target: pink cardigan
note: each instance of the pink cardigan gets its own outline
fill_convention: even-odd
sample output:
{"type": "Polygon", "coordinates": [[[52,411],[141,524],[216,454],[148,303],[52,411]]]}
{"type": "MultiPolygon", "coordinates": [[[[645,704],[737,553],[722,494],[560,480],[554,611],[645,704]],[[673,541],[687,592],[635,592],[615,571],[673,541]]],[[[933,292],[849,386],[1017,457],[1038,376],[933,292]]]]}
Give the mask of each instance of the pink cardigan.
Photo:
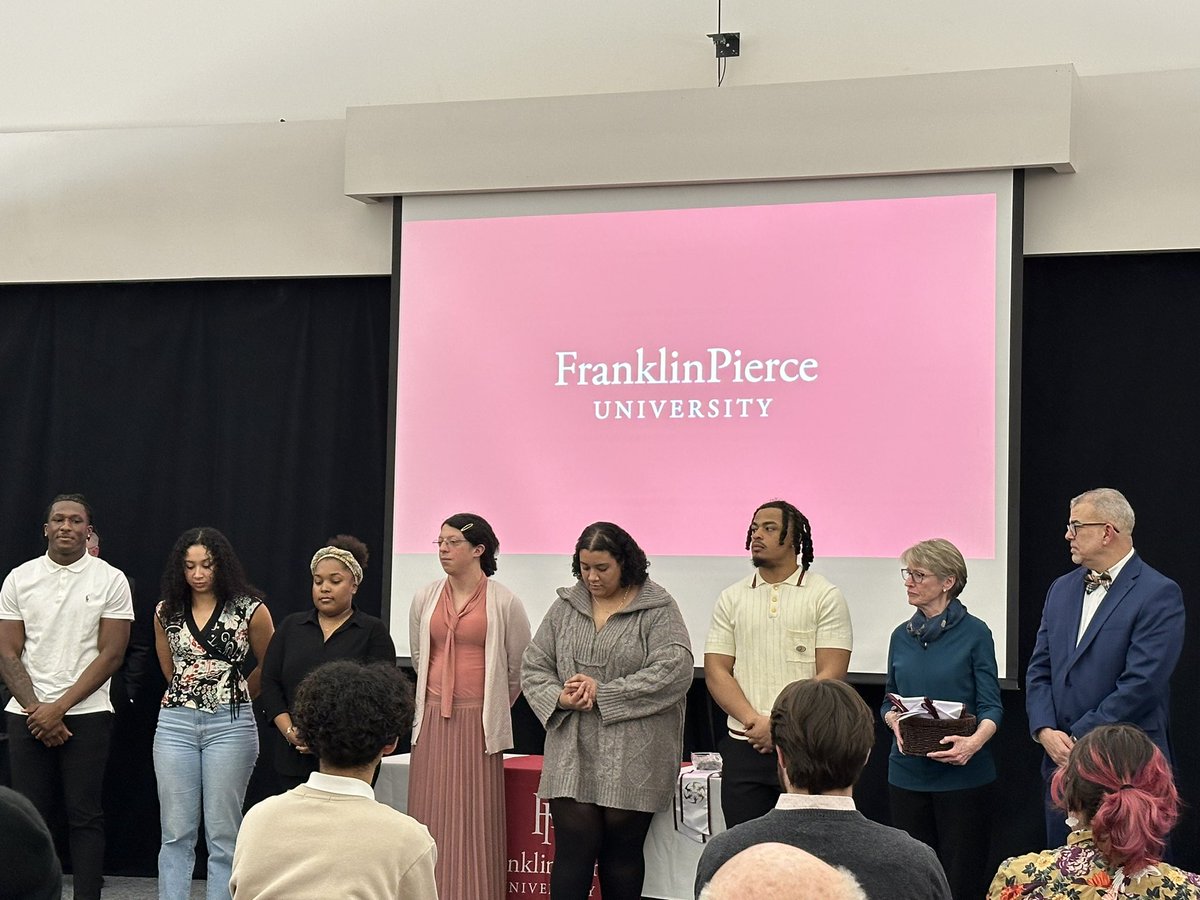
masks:
{"type": "MultiPolygon", "coordinates": [[[[519,598],[503,585],[489,578],[486,597],[487,629],[485,640],[485,674],[482,718],[486,753],[493,754],[512,748],[513,740],[510,710],[521,690],[520,678],[522,657],[531,636],[529,621],[519,598]]],[[[415,594],[410,610],[409,623],[412,663],[417,675],[415,715],[411,738],[413,746],[417,743],[424,715],[430,650],[430,622],[445,582],[443,578],[424,587],[415,594]]]]}

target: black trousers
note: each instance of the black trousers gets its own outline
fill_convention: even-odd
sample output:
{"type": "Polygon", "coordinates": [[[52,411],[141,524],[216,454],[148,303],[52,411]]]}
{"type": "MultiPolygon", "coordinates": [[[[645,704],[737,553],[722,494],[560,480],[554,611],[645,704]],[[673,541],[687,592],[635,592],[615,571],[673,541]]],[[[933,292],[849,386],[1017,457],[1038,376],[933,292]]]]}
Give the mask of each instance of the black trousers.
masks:
{"type": "Polygon", "coordinates": [[[760,817],[774,808],[782,791],[777,768],[777,758],[775,753],[760,754],[746,741],[726,735],[719,741],[719,749],[722,755],[722,809],[727,828],[760,817]]]}
{"type": "Polygon", "coordinates": [[[993,783],[976,788],[938,792],[909,791],[889,784],[890,806],[893,825],[933,848],[942,864],[953,896],[957,900],[978,900],[985,895],[997,868],[997,863],[990,860],[991,812],[993,805],[993,783]]]}
{"type": "Polygon", "coordinates": [[[79,900],[98,900],[101,892],[105,845],[102,791],[114,716],[110,712],[64,716],[64,723],[73,736],[60,746],[48,748],[28,732],[25,716],[6,713],[13,787],[30,799],[51,828],[66,815],[75,897],[79,900]]]}

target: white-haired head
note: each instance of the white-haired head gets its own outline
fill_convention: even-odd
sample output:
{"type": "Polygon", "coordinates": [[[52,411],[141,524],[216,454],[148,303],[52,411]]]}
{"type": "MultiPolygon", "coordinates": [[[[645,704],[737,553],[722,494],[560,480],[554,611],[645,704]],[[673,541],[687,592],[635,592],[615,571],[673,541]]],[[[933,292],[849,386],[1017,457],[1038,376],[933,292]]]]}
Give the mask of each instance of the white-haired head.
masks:
{"type": "Polygon", "coordinates": [[[869,900],[855,878],[844,869],[834,867],[798,847],[779,843],[762,843],[747,848],[725,862],[701,892],[699,900],[869,900]]]}

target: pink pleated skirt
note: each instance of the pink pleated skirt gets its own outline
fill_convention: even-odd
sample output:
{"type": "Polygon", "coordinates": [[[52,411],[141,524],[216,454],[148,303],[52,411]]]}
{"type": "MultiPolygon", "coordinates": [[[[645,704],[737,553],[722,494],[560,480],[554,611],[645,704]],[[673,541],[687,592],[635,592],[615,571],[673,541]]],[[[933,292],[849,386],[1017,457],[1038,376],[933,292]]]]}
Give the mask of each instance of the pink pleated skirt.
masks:
{"type": "Polygon", "coordinates": [[[482,725],[482,701],[455,701],[450,719],[441,718],[439,699],[428,694],[418,742],[412,751],[408,814],[427,826],[437,846],[436,881],[440,900],[506,900],[506,838],[503,753],[486,755],[482,725]]]}

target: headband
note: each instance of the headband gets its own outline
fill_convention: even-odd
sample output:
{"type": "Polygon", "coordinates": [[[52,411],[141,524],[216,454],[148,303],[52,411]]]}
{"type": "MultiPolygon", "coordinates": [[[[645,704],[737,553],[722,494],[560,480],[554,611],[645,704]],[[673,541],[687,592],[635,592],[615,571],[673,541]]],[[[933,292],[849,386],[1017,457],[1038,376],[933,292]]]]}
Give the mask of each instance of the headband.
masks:
{"type": "Polygon", "coordinates": [[[319,562],[326,558],[333,558],[338,560],[350,571],[356,585],[360,585],[363,578],[363,570],[356,558],[347,550],[331,546],[327,546],[318,550],[311,559],[310,570],[314,573],[319,562]]]}

